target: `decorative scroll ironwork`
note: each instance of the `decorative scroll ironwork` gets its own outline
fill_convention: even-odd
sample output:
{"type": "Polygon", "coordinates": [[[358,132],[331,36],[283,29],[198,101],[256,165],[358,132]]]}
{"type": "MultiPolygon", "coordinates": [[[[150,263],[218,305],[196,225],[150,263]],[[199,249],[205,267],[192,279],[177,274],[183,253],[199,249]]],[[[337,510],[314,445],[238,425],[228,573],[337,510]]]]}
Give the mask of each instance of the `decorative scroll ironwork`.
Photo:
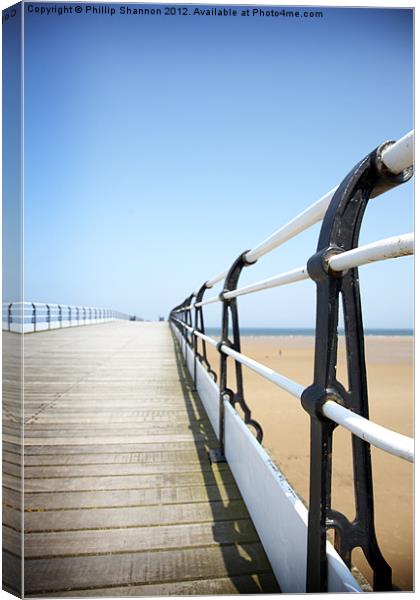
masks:
{"type": "MultiPolygon", "coordinates": [[[[194,335],[195,353],[200,363],[205,365],[207,371],[212,378],[217,382],[217,374],[211,367],[210,363],[207,357],[207,349],[205,340],[201,339],[194,335]],[[199,344],[201,340],[201,354],[199,350],[199,344]]],[[[194,325],[195,330],[205,335],[205,330],[203,310],[202,306],[195,306],[194,325]]],[[[202,302],[207,286],[207,282],[205,282],[198,291],[196,295],[195,304],[202,302]]],[[[196,382],[196,363],[194,363],[194,376],[196,382]]]]}
{"type": "Polygon", "coordinates": [[[230,347],[237,352],[241,352],[240,333],[237,304],[237,298],[224,299],[224,293],[235,290],[237,287],[238,281],[243,268],[253,263],[247,262],[245,258],[246,252],[243,252],[235,261],[226,276],[223,289],[220,295],[222,303],[222,322],[221,339],[218,345],[220,356],[220,440],[220,451],[223,456],[224,452],[224,400],[228,399],[232,406],[239,404],[244,414],[244,419],[245,423],[254,429],[257,440],[261,443],[263,436],[263,432],[262,428],[258,422],[252,418],[250,409],[245,400],[244,395],[242,369],[242,364],[235,360],[235,390],[229,389],[227,385],[227,362],[228,356],[220,349],[223,344],[230,347]],[[229,332],[231,326],[232,334],[230,338],[229,332]]]}
{"type": "Polygon", "coordinates": [[[352,434],[352,450],[356,515],[352,522],[343,514],[331,508],[332,435],[336,425],[322,414],[322,406],[328,399],[332,399],[365,418],[369,417],[362,314],[357,267],[341,273],[329,272],[327,260],[331,255],[353,249],[357,246],[360,228],[368,201],[388,189],[407,181],[411,176],[412,170],[408,169],[396,176],[385,170],[380,159],[382,151],[392,142],[387,142],[358,163],[342,182],[331,201],[322,225],[316,254],[308,260],[308,273],[317,285],[317,304],[314,382],[302,395],[302,405],[311,417],[310,499],[308,529],[307,592],[326,592],[328,587],[326,545],[327,528],[335,530],[335,547],[350,568],[352,549],[361,547],[373,571],[373,586],[376,591],[392,590],[392,571],[380,551],[375,532],[371,457],[370,444],[352,434]],[[339,301],[342,297],[347,355],[348,389],[336,378],[337,359],[339,301]]]}

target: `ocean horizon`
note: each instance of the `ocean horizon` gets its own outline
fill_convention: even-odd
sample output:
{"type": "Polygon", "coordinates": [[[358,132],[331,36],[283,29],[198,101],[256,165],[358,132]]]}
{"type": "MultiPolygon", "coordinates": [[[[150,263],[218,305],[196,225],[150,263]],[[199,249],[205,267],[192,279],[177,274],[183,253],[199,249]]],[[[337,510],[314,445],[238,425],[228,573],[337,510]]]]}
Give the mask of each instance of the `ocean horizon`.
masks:
{"type": "MultiPolygon", "coordinates": [[[[315,336],[315,328],[278,328],[256,327],[241,327],[241,336],[254,336],[258,337],[269,336],[315,336]]],[[[408,337],[413,336],[413,329],[405,328],[365,328],[364,331],[365,336],[403,336],[408,337]]],[[[206,327],[206,333],[211,336],[220,336],[221,327],[206,327]]],[[[344,334],[344,330],[339,328],[339,335],[344,334]]]]}

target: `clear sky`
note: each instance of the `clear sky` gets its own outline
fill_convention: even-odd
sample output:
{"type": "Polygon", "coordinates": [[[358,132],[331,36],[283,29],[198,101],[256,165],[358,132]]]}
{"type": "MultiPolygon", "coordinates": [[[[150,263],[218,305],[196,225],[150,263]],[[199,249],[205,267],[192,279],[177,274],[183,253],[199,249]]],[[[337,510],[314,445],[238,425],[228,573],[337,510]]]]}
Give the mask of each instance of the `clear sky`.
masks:
{"type": "MultiPolygon", "coordinates": [[[[359,159],[386,139],[397,139],[412,128],[412,12],[407,9],[367,9],[323,8],[323,18],[228,17],[120,15],[117,3],[115,15],[84,14],[46,15],[25,11],[25,299],[109,307],[152,319],[165,314],[206,280],[228,267],[239,253],[254,246],[338,183],[359,159]]],[[[405,258],[360,270],[366,327],[412,327],[412,259],[405,258]]],[[[313,326],[315,311],[315,284],[308,282],[240,298],[241,322],[247,326],[313,326]]],[[[370,202],[362,230],[361,243],[413,230],[412,183],[370,202]]],[[[240,283],[248,283],[303,265],[316,248],[318,225],[270,254],[245,271],[240,283]]],[[[220,306],[208,309],[208,324],[219,323],[220,306]]]]}

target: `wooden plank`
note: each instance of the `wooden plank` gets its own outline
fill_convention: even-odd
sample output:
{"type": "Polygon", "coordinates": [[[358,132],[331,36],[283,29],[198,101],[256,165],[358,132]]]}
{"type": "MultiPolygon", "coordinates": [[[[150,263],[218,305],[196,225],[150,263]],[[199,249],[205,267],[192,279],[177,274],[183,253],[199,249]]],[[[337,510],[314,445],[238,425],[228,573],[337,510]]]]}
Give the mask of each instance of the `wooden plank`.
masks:
{"type": "MultiPolygon", "coordinates": [[[[98,445],[98,442],[106,446],[108,441],[109,445],[120,444],[155,443],[166,444],[170,447],[173,442],[193,442],[204,443],[203,436],[199,433],[169,434],[158,434],[143,432],[138,435],[108,436],[103,436],[99,441],[95,436],[89,435],[84,437],[79,435],[65,439],[65,444],[78,446],[83,445],[87,447],[91,445],[98,445]]],[[[44,441],[46,446],[56,445],[61,446],[63,443],[63,437],[49,438],[31,437],[28,431],[25,435],[25,452],[28,446],[40,446],[44,441]]],[[[15,436],[9,435],[4,435],[3,439],[8,442],[17,443],[19,439],[15,436]]],[[[214,444],[215,445],[216,440],[213,436],[214,444]]],[[[207,435],[210,440],[210,432],[207,435]]]]}
{"type": "MultiPolygon", "coordinates": [[[[226,504],[222,501],[210,503],[181,504],[157,506],[129,507],[118,508],[110,507],[104,508],[68,510],[60,510],[40,512],[25,512],[24,526],[26,532],[67,531],[82,529],[98,529],[165,525],[187,523],[214,522],[224,520],[245,519],[250,517],[242,500],[234,500],[226,504]]],[[[5,523],[16,528],[20,527],[21,512],[5,507],[3,514],[5,523]]]]}
{"type": "MultiPolygon", "coordinates": [[[[61,439],[69,437],[83,436],[92,437],[92,428],[89,426],[83,427],[62,425],[58,428],[47,426],[43,427],[36,425],[25,428],[25,443],[26,437],[33,438],[39,437],[45,440],[59,436],[61,439]]],[[[110,438],[127,435],[130,437],[150,433],[151,424],[138,422],[132,424],[128,423],[124,426],[120,424],[114,426],[106,427],[99,426],[95,427],[95,438],[105,437],[110,438]]],[[[164,423],[154,422],[152,427],[154,434],[165,434],[170,435],[185,434],[190,431],[196,434],[211,433],[209,424],[206,425],[196,424],[186,421],[182,423],[164,423]]],[[[3,424],[3,431],[5,435],[12,435],[21,430],[21,424],[3,424]]]]}
{"type": "Polygon", "coordinates": [[[23,494],[19,492],[9,489],[3,486],[2,495],[3,505],[19,508],[23,506],[23,494]]]}
{"type": "MultiPolygon", "coordinates": [[[[92,477],[58,478],[29,479],[25,481],[25,493],[36,491],[42,492],[50,491],[114,490],[139,489],[153,487],[162,487],[202,485],[233,483],[233,478],[228,470],[215,470],[210,472],[174,473],[161,473],[146,475],[132,475],[92,477]]],[[[4,481],[11,479],[11,475],[5,474],[4,481]]],[[[15,485],[19,485],[19,479],[15,478],[15,485]]],[[[7,486],[15,489],[17,487],[7,486]]]]}
{"type": "MultiPolygon", "coordinates": [[[[25,466],[25,479],[66,478],[113,476],[148,475],[178,473],[195,472],[206,473],[215,472],[214,466],[211,465],[209,461],[201,463],[197,461],[192,463],[176,463],[172,462],[167,463],[146,465],[125,463],[93,464],[48,466],[50,465],[34,466],[25,466]]],[[[18,475],[21,470],[20,467],[9,463],[5,463],[3,471],[13,475],[18,475]]],[[[218,466],[218,471],[223,472],[228,470],[227,465],[222,464],[218,466]]]]}
{"type": "Polygon", "coordinates": [[[95,405],[90,408],[86,408],[84,398],[79,402],[73,400],[67,407],[63,407],[60,403],[54,403],[55,405],[48,413],[42,415],[42,419],[48,422],[53,422],[57,419],[64,418],[66,422],[71,423],[81,421],[101,419],[107,422],[111,420],[116,423],[120,420],[142,419],[155,419],[162,420],[182,417],[184,420],[191,416],[197,419],[204,413],[197,405],[189,407],[181,405],[178,399],[174,399],[170,404],[166,398],[160,402],[156,400],[156,395],[152,396],[149,407],[146,405],[146,401],[143,399],[139,408],[138,399],[130,405],[120,406],[117,414],[113,405],[106,406],[100,399],[95,405]]]}
{"type": "MultiPolygon", "coordinates": [[[[46,455],[51,454],[55,456],[62,454],[66,455],[79,454],[77,455],[90,454],[110,454],[141,453],[162,451],[166,440],[156,440],[152,437],[148,437],[146,441],[138,443],[104,444],[92,443],[87,448],[85,444],[74,445],[62,444],[58,446],[41,445],[25,446],[25,456],[38,455],[46,455]]],[[[189,450],[200,450],[206,447],[206,443],[205,439],[200,437],[197,441],[184,441],[170,440],[170,452],[189,450]]],[[[13,445],[8,446],[4,445],[4,449],[8,449],[13,452],[19,446],[13,445]]]]}
{"type": "MultiPolygon", "coordinates": [[[[59,454],[54,455],[48,454],[41,454],[37,455],[25,454],[25,469],[32,466],[88,465],[101,464],[135,464],[141,466],[157,465],[194,464],[205,466],[210,465],[209,460],[208,453],[204,450],[198,450],[194,449],[182,451],[176,451],[117,453],[96,453],[74,454],[67,455],[59,454]]],[[[3,460],[9,464],[19,465],[22,457],[7,451],[3,451],[3,460]]]]}
{"type": "Polygon", "coordinates": [[[3,472],[2,483],[3,481],[3,487],[7,487],[9,489],[22,493],[23,491],[23,478],[15,476],[9,475],[7,473],[3,472]]]}
{"type": "Polygon", "coordinates": [[[242,594],[252,595],[258,593],[280,593],[279,587],[273,575],[269,573],[262,573],[258,575],[247,575],[188,581],[154,584],[134,585],[118,587],[101,588],[55,592],[56,597],[114,597],[127,596],[132,597],[149,596],[178,596],[195,595],[206,596],[242,594]]]}
{"type": "Polygon", "coordinates": [[[71,415],[63,412],[51,411],[33,416],[26,420],[27,425],[34,426],[36,425],[36,429],[49,429],[53,430],[63,428],[63,425],[73,428],[88,428],[92,426],[100,428],[108,428],[116,425],[122,428],[128,427],[137,421],[143,423],[149,423],[157,421],[164,423],[171,423],[178,422],[181,424],[189,423],[188,415],[192,419],[199,420],[193,412],[188,412],[184,410],[169,410],[163,411],[161,417],[155,414],[151,414],[145,411],[140,415],[136,414],[137,411],[119,411],[118,417],[114,414],[105,413],[101,414],[98,412],[91,414],[76,414],[71,415]]]}
{"type": "Polygon", "coordinates": [[[207,579],[211,572],[212,578],[229,577],[247,574],[251,575],[270,572],[270,566],[260,544],[245,544],[223,546],[217,545],[204,548],[185,548],[181,550],[168,550],[160,552],[143,552],[135,554],[124,554],[97,556],[27,560],[25,564],[25,589],[27,594],[44,593],[76,589],[98,588],[110,586],[132,586],[136,585],[207,579]]]}
{"type": "Polygon", "coordinates": [[[23,573],[22,570],[23,562],[21,558],[17,556],[11,555],[3,549],[2,556],[2,569],[3,589],[8,592],[17,595],[21,597],[22,593],[22,577],[23,573]]]}
{"type": "Polygon", "coordinates": [[[18,531],[23,531],[23,521],[22,514],[21,510],[17,507],[16,508],[12,508],[4,504],[2,511],[2,520],[3,524],[18,531]]]}
{"type": "Polygon", "coordinates": [[[4,441],[3,440],[2,447],[2,451],[4,452],[8,452],[22,456],[23,452],[23,444],[11,444],[4,441]]]}
{"type": "Polygon", "coordinates": [[[138,506],[146,505],[188,503],[212,501],[233,501],[241,497],[235,483],[220,486],[214,485],[205,486],[156,488],[149,488],[133,490],[115,491],[52,492],[46,493],[25,493],[25,510],[31,511],[83,508],[92,508],[138,506]]]}
{"type": "MultiPolygon", "coordinates": [[[[196,546],[202,546],[249,543],[258,541],[258,537],[250,520],[209,522],[200,523],[152,527],[144,527],[62,532],[24,534],[25,558],[53,556],[90,555],[98,554],[158,550],[166,550],[170,548],[190,548],[196,546]]],[[[20,544],[20,535],[4,526],[3,540],[4,548],[16,554],[16,541],[20,544]]]]}

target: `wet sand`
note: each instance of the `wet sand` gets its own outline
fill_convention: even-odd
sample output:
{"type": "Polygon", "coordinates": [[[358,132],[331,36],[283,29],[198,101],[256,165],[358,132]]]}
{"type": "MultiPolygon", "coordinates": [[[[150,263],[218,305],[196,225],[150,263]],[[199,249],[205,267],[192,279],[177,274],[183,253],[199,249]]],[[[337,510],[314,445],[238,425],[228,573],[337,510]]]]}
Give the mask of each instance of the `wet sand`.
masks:
{"type": "MultiPolygon", "coordinates": [[[[246,400],[252,411],[253,417],[262,425],[264,432],[264,446],[307,505],[308,498],[309,464],[309,418],[298,401],[248,369],[243,368],[246,400]]],[[[403,590],[413,590],[413,465],[372,447],[376,529],[378,541],[385,558],[392,567],[394,585],[403,590]]],[[[413,339],[409,337],[372,337],[366,337],[366,354],[368,374],[370,417],[375,422],[405,435],[413,436],[413,339]]],[[[242,352],[303,385],[312,383],[314,339],[310,337],[268,337],[243,337],[242,342],[242,352]]],[[[351,434],[338,427],[334,434],[332,507],[341,511],[352,519],[354,515],[353,487],[351,449],[351,434]]],[[[358,548],[353,554],[353,561],[370,581],[370,570],[361,552],[358,548]]],[[[346,384],[343,341],[340,338],[338,376],[346,384]]],[[[213,348],[207,348],[212,365],[218,365],[218,358],[213,348]]]]}

